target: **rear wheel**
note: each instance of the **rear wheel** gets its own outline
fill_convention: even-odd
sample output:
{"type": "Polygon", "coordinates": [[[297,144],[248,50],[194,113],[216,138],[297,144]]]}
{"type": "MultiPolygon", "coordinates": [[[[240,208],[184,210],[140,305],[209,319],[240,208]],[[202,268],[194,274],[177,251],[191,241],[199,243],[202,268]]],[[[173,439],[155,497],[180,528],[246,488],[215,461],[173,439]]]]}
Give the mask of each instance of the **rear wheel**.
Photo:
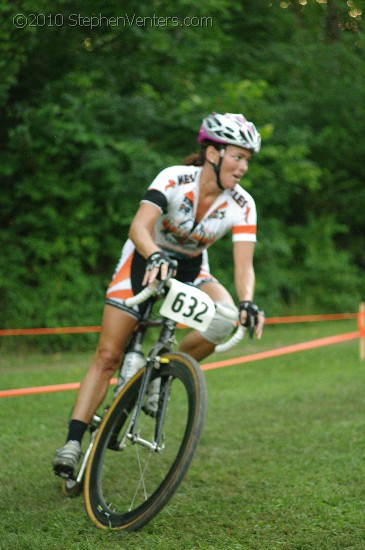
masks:
{"type": "Polygon", "coordinates": [[[94,524],[100,528],[121,529],[132,531],[139,529],[151,520],[171,498],[187,471],[199,440],[203,425],[206,402],[206,389],[204,377],[197,362],[187,355],[180,353],[169,353],[162,356],[160,369],[153,369],[152,379],[159,378],[161,382],[160,396],[157,417],[153,418],[141,412],[138,423],[137,433],[140,438],[138,442],[132,441],[128,436],[130,424],[142,379],[143,371],[138,372],[110,407],[99,429],[86,471],[85,480],[85,502],[87,511],[94,524]],[[159,422],[162,414],[164,422],[159,422]]]}

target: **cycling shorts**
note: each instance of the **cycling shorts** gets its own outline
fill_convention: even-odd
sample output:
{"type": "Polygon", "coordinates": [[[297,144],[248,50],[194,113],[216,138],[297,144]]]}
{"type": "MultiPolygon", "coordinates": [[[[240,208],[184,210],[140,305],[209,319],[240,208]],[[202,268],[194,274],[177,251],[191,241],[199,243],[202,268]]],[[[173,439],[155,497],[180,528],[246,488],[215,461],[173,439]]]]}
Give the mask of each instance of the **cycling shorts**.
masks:
{"type": "MultiPolygon", "coordinates": [[[[116,307],[126,312],[135,318],[140,319],[147,305],[146,302],[139,306],[127,307],[123,301],[137,294],[143,289],[142,282],[145,273],[146,261],[138,252],[133,245],[132,241],[128,240],[124,246],[122,252],[120,259],[117,265],[112,279],[108,287],[106,294],[106,304],[116,307]]],[[[180,281],[186,283],[190,283],[197,287],[206,282],[219,282],[210,272],[206,254],[192,258],[178,259],[178,268],[175,278],[180,281]]]]}

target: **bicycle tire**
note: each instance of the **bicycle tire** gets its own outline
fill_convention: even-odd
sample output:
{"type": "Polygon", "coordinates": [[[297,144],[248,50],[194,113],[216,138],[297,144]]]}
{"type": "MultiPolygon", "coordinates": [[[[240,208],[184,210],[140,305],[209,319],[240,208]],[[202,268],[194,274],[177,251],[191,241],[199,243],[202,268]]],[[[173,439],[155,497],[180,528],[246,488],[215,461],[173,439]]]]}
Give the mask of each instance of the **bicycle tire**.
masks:
{"type": "MultiPolygon", "coordinates": [[[[152,520],[171,498],[186,474],[199,441],[203,426],[206,406],[206,388],[204,376],[197,362],[188,355],[178,352],[163,354],[159,369],[153,369],[152,379],[161,378],[162,387],[171,379],[171,393],[164,423],[165,448],[160,453],[128,442],[121,452],[110,449],[116,431],[121,435],[128,425],[127,421],[137,399],[142,379],[143,369],[137,373],[111,405],[99,429],[88,463],[85,475],[84,492],[86,510],[93,523],[98,527],[104,529],[134,531],[139,529],[152,520]]],[[[141,412],[139,429],[154,429],[156,420],[141,412]]]]}

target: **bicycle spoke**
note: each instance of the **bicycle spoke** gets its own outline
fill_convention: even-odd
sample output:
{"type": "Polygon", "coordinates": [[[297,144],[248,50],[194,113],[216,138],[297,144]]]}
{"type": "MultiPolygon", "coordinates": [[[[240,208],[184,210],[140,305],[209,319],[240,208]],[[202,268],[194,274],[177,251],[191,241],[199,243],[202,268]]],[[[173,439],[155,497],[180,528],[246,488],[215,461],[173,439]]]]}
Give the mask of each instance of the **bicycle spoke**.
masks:
{"type": "Polygon", "coordinates": [[[129,510],[131,510],[134,504],[136,496],[137,496],[140,486],[143,485],[143,488],[145,500],[147,500],[147,494],[146,487],[144,481],[144,477],[145,473],[150,461],[151,453],[150,451],[149,457],[145,464],[143,471],[142,472],[142,467],[139,450],[136,444],[136,452],[140,473],[140,480],[136,488],[135,494],[130,507],[129,510]]]}

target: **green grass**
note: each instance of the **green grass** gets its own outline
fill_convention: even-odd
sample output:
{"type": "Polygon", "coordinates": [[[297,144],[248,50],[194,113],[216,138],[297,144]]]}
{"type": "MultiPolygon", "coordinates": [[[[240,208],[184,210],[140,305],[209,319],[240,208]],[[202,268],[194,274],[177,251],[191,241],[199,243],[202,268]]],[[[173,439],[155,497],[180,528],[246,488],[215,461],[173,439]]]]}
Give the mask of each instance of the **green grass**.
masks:
{"type": "MultiPolygon", "coordinates": [[[[70,499],[61,496],[59,480],[52,474],[50,464],[54,451],[63,441],[67,417],[76,393],[68,392],[1,399],[0,404],[1,441],[0,468],[0,549],[77,549],[94,550],[105,549],[260,549],[340,550],[365,548],[364,436],[365,418],[365,364],[358,360],[358,344],[356,340],[345,343],[207,372],[208,408],[203,436],[189,473],[171,502],[152,522],[139,532],[130,534],[106,532],[93,527],[85,512],[82,498],[70,499]]],[[[87,354],[12,354],[2,358],[0,366],[1,389],[77,381],[83,376],[92,355],[92,350],[87,354]]],[[[231,356],[251,353],[334,334],[357,330],[353,321],[267,327],[264,340],[253,346],[231,352],[231,356]]]]}

